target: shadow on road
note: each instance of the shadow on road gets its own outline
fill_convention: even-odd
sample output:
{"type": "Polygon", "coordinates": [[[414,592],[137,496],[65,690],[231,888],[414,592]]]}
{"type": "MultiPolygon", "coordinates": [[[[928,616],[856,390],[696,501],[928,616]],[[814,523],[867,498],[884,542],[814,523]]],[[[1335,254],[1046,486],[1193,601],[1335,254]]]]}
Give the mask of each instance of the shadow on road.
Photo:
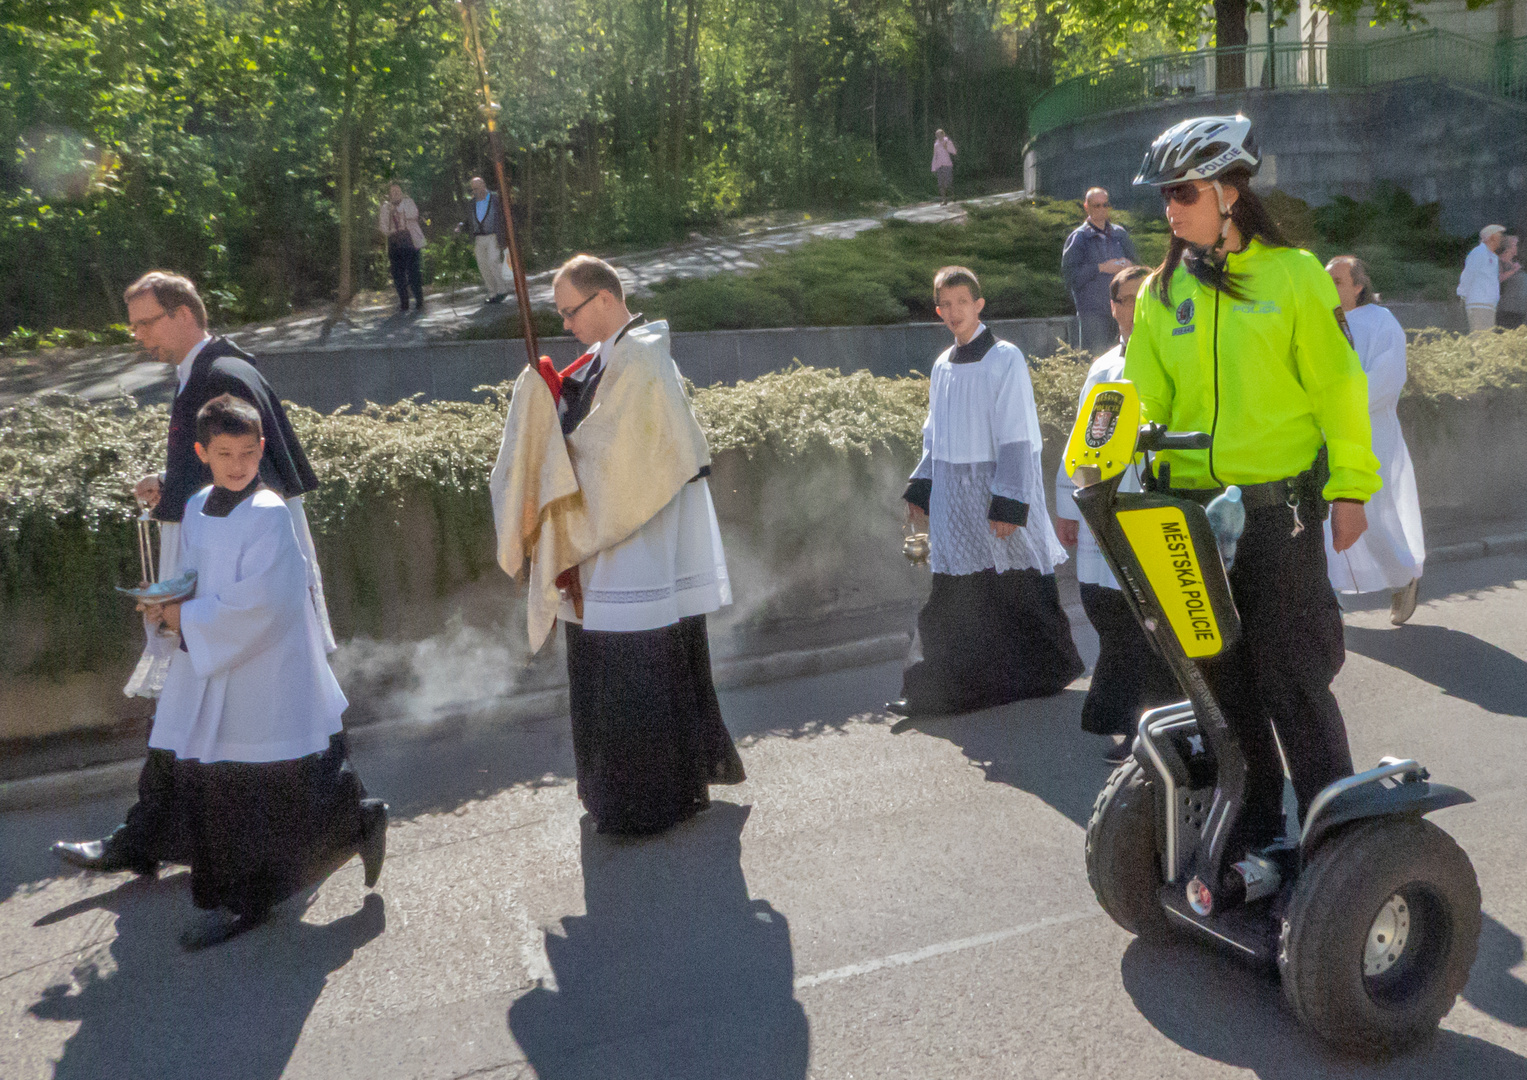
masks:
{"type": "Polygon", "coordinates": [[[717,801],[710,811],[662,836],[644,840],[624,840],[598,835],[585,815],[581,839],[586,915],[562,918],[562,934],[548,933],[544,944],[553,975],[510,1006],[509,1028],[541,1080],[598,1077],[604,1080],[625,1078],[803,1080],[808,1063],[808,1022],[794,995],[794,966],[787,921],[765,900],[750,899],[740,863],[741,833],[751,808],[717,801]]]}
{"type": "Polygon", "coordinates": [[[1285,1006],[1277,979],[1247,968],[1212,951],[1190,943],[1154,945],[1136,939],[1125,952],[1121,967],[1124,984],[1140,1013],[1162,1034],[1192,1053],[1250,1071],[1261,1080],[1379,1080],[1520,1080],[1527,1077],[1527,1059],[1484,1040],[1445,1030],[1421,1050],[1381,1064],[1370,1064],[1330,1051],[1298,1023],[1285,1006]]]}
{"type": "Polygon", "coordinates": [[[1524,958],[1523,940],[1499,921],[1484,913],[1477,958],[1462,996],[1471,1004],[1504,1023],[1520,1028],[1527,1028],[1527,984],[1511,972],[1524,958]]]}
{"type": "Polygon", "coordinates": [[[1100,755],[1108,743],[1079,729],[1084,690],[1069,689],[1051,698],[1020,702],[999,708],[949,717],[921,717],[899,722],[893,730],[900,732],[912,730],[955,743],[971,761],[982,768],[988,781],[1007,784],[1035,795],[1077,824],[1085,828],[1097,795],[1111,771],[1100,755]]]}
{"type": "Polygon", "coordinates": [[[282,1075],[308,1016],[332,972],[345,965],[356,950],[384,932],[386,920],[382,896],[371,892],[357,912],[321,926],[300,922],[297,907],[288,905],[275,921],[221,946],[188,956],[180,948],[176,938],[192,911],[185,873],[157,879],[134,879],[116,889],[46,915],[38,924],[60,921],[97,909],[116,914],[116,937],[83,955],[66,983],[48,987],[28,1011],[43,1020],[80,1022],[53,1073],[55,1080],[98,1080],[102,1077],[152,1077],[156,1080],[276,1080],[282,1075]]]}
{"type": "Polygon", "coordinates": [[[1440,626],[1408,624],[1396,629],[1375,629],[1348,625],[1345,630],[1347,649],[1399,669],[1436,686],[1448,694],[1496,714],[1527,718],[1527,662],[1511,653],[1467,633],[1440,626]]]}

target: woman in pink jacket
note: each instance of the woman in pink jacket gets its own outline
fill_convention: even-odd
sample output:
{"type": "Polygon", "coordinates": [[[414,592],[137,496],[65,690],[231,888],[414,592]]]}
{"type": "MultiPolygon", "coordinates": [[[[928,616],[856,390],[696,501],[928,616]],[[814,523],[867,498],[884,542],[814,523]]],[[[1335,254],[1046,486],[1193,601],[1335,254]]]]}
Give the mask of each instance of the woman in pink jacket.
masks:
{"type": "Polygon", "coordinates": [[[937,179],[941,203],[948,203],[953,171],[953,158],[958,152],[954,144],[941,127],[935,131],[935,141],[931,168],[937,179]]]}

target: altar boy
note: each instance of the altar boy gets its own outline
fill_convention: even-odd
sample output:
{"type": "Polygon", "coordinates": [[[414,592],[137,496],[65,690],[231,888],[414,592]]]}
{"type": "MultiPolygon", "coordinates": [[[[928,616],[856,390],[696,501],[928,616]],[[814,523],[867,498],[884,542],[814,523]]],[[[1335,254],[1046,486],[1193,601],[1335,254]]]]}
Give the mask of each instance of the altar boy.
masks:
{"type": "Polygon", "coordinates": [[[938,313],[955,341],[935,362],[930,379],[930,409],[923,431],[923,456],[904,494],[912,521],[929,531],[933,577],[931,596],[917,618],[923,657],[904,672],[902,699],[887,703],[887,710],[903,716],[964,712],[1057,693],[1084,671],[1059,599],[1053,568],[1066,559],[1047,512],[1041,463],[1041,433],[1026,358],[1014,344],[997,339],[980,318],[985,303],[975,273],[954,265],[938,271],[933,287],[938,313]]]}
{"type": "Polygon", "coordinates": [[[195,416],[195,453],[209,468],[214,482],[188,499],[178,541],[180,570],[198,572],[195,596],[185,602],[144,608],[150,622],[179,633],[181,650],[172,658],[148,745],[173,753],[174,805],[190,847],[192,901],[203,914],[180,939],[189,950],[214,944],[261,922],[275,904],[324,878],[353,854],[361,854],[368,888],[376,883],[385,851],[386,805],[369,798],[348,761],[340,717],[348,704],[326,661],[323,638],[308,590],[308,572],[284,498],[261,483],[260,464],[264,448],[260,412],[243,400],[225,394],[208,402],[195,416]]]}

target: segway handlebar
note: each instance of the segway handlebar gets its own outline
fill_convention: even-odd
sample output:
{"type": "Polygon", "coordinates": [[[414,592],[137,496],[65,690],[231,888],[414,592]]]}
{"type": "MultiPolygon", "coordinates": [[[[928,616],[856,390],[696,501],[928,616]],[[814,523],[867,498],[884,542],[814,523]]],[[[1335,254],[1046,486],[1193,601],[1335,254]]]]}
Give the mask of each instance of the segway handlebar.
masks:
{"type": "Polygon", "coordinates": [[[1145,424],[1140,428],[1136,449],[1143,452],[1201,450],[1210,448],[1212,441],[1211,434],[1203,432],[1169,432],[1159,424],[1145,424]]]}

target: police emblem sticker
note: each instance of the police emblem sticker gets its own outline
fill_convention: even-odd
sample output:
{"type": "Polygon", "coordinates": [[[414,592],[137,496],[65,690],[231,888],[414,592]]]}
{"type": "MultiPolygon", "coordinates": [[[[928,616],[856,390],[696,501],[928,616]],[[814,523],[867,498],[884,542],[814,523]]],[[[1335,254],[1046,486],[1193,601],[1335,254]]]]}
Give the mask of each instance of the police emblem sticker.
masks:
{"type": "Polygon", "coordinates": [[[1185,325],[1191,322],[1194,316],[1195,311],[1193,299],[1191,297],[1184,300],[1176,309],[1176,316],[1177,322],[1181,325],[1185,325]]]}

